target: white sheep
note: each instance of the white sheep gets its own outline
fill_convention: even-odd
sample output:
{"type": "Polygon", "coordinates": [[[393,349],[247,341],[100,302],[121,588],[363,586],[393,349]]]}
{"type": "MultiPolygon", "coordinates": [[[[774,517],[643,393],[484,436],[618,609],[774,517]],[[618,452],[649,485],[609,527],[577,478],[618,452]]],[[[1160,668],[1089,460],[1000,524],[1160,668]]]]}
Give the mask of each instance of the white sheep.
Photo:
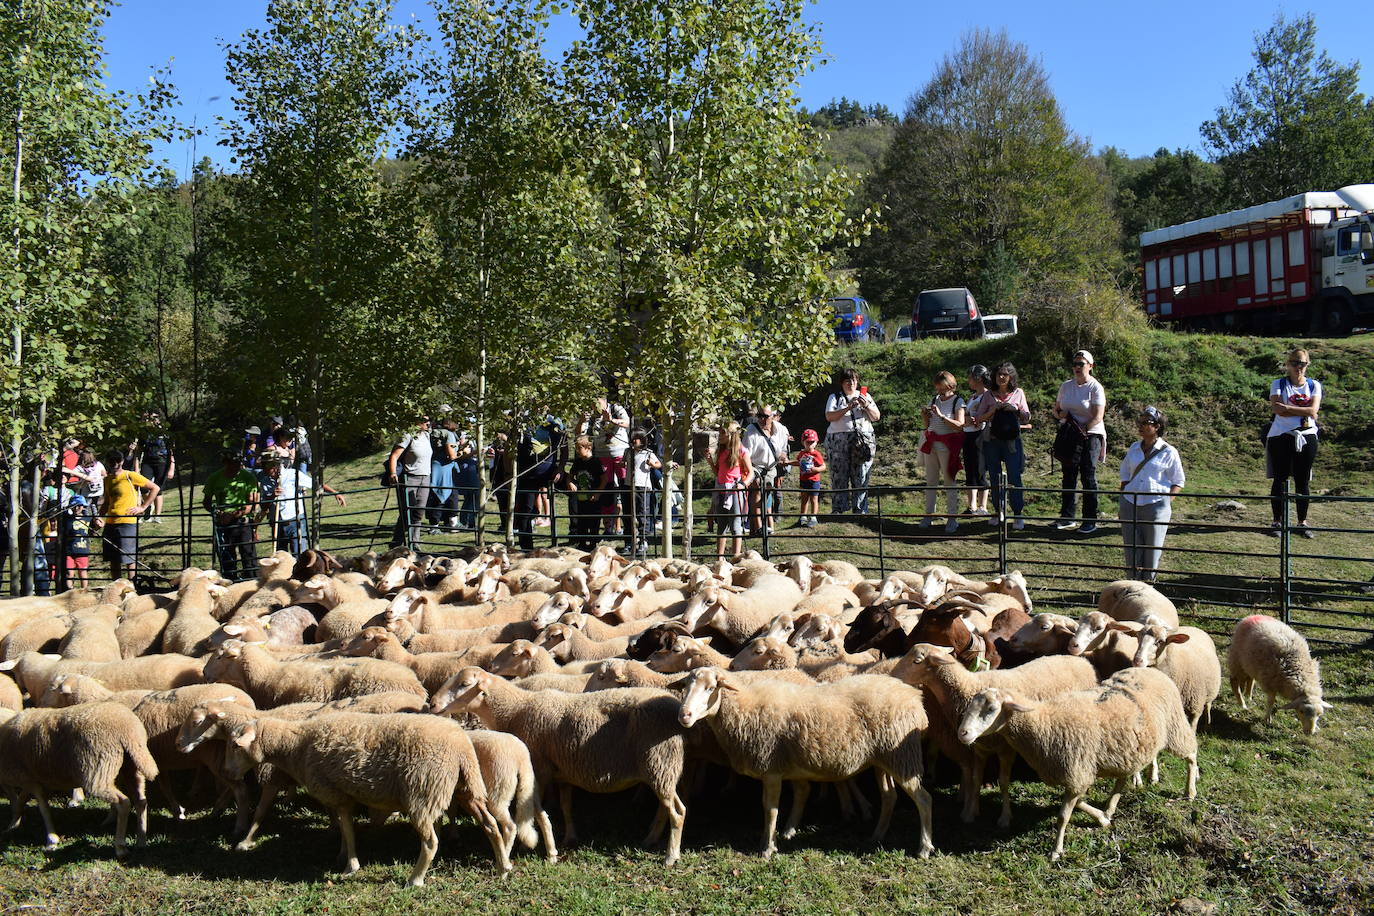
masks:
{"type": "Polygon", "coordinates": [[[1097,610],[1116,620],[1126,622],[1145,622],[1149,618],[1174,629],[1179,626],[1179,617],[1175,604],[1152,585],[1138,580],[1117,580],[1104,587],[1100,596],[1097,610]]]}
{"type": "Polygon", "coordinates": [[[708,586],[696,594],[689,600],[681,618],[689,630],[695,634],[711,628],[736,646],[741,645],[769,624],[776,615],[794,610],[803,597],[800,589],[794,581],[784,576],[774,573],[760,579],[755,585],[741,592],[732,592],[717,586],[708,586]]]}
{"type": "Polygon", "coordinates": [[[896,799],[896,787],[903,788],[916,804],[920,818],[919,854],[923,859],[931,853],[931,797],[923,785],[922,738],[928,723],[920,692],[886,676],[858,675],[830,685],[798,685],[767,678],[744,684],[737,676],[714,668],[700,668],[691,675],[680,706],[680,723],[689,729],[704,718],[734,771],[763,780],[764,857],[776,853],[776,828],[779,797],[783,780],[807,780],[794,783],[795,803],[790,821],[799,819],[811,781],[843,781],[872,766],[881,771],[882,808],[872,839],[879,842],[887,832],[896,799]]]}
{"type": "Polygon", "coordinates": [[[345,660],[283,662],[261,647],[229,640],[210,656],[204,670],[205,679],[233,684],[248,693],[259,706],[266,708],[297,702],[324,702],[362,694],[395,691],[423,696],[427,693],[412,670],[404,666],[375,659],[352,658],[345,660]]]}
{"type": "Polygon", "coordinates": [[[1076,633],[1078,623],[1074,618],[1059,614],[1046,612],[1036,614],[1019,628],[1006,642],[1013,651],[1031,655],[1048,655],[1065,654],[1070,641],[1076,633]]]}
{"type": "Polygon", "coordinates": [[[1133,633],[1140,628],[1141,623],[1122,623],[1099,611],[1091,611],[1082,615],[1077,622],[1074,633],[1067,644],[1066,651],[1069,655],[1082,655],[1092,661],[1101,679],[1133,665],[1138,643],[1133,633]]]}
{"type": "Polygon", "coordinates": [[[170,607],[153,607],[132,613],[126,608],[120,621],[116,628],[116,636],[120,649],[121,658],[129,659],[143,655],[152,651],[157,647],[170,617],[170,607]]]}
{"type": "Polygon", "coordinates": [[[213,615],[215,603],[209,592],[210,580],[218,575],[214,570],[206,570],[192,576],[181,585],[177,602],[173,607],[162,636],[164,652],[196,656],[208,651],[210,638],[219,628],[222,622],[213,615]]]}
{"type": "Polygon", "coordinates": [[[555,862],[558,857],[550,821],[540,802],[541,788],[535,776],[529,750],[516,735],[482,729],[470,729],[465,732],[472,741],[487,792],[488,803],[492,811],[511,812],[504,818],[497,818],[509,857],[517,838],[527,849],[535,849],[540,839],[544,844],[546,861],[555,862]]]}
{"type": "Polygon", "coordinates": [[[1033,605],[1024,576],[1018,570],[986,580],[970,579],[943,565],[931,565],[920,570],[923,580],[920,590],[920,601],[927,606],[935,606],[949,591],[968,591],[983,595],[998,593],[1015,599],[1028,614],[1032,611],[1033,605]]]}
{"type": "Polygon", "coordinates": [[[1312,735],[1318,730],[1320,716],[1334,707],[1323,699],[1319,665],[1311,656],[1307,641],[1291,627],[1272,617],[1264,615],[1251,615],[1237,622],[1228,653],[1228,666],[1233,693],[1244,710],[1257,681],[1267,697],[1265,722],[1272,722],[1278,698],[1287,700],[1282,709],[1292,709],[1301,721],[1305,734],[1312,735]]]}
{"type": "Polygon", "coordinates": [[[102,662],[117,661],[122,658],[120,645],[116,630],[121,610],[119,605],[103,604],[77,613],[71,628],[56,651],[65,658],[102,662]]]}
{"type": "Polygon", "coordinates": [[[55,650],[69,633],[76,620],[74,614],[66,612],[51,614],[45,612],[23,621],[8,632],[0,643],[0,660],[8,662],[19,658],[29,652],[39,652],[55,650]]]}
{"type": "MultiPolygon", "coordinates": [[[[1058,656],[1036,659],[1016,668],[970,672],[959,663],[951,649],[923,643],[915,646],[901,659],[891,673],[893,677],[930,692],[953,724],[961,721],[973,697],[984,688],[997,687],[1014,691],[1029,700],[1043,700],[1069,691],[1091,688],[1097,681],[1094,669],[1087,660],[1066,656],[1058,656]]],[[[998,755],[1000,765],[999,778],[1002,806],[997,826],[1004,828],[1011,823],[1010,782],[1015,753],[1003,739],[995,735],[982,737],[975,743],[971,771],[965,774],[965,804],[961,817],[967,823],[976,818],[985,760],[989,753],[998,755]]]]}
{"type": "Polygon", "coordinates": [[[533,640],[534,644],[548,649],[555,659],[561,663],[573,661],[601,660],[625,654],[630,637],[626,635],[604,640],[593,640],[576,628],[560,622],[549,625],[533,640]]]}
{"type": "Polygon", "coordinates": [[[1138,644],[1133,663],[1136,667],[1155,667],[1169,676],[1179,688],[1185,711],[1195,732],[1204,714],[1210,726],[1212,704],[1220,693],[1222,672],[1215,644],[1209,634],[1195,627],[1171,627],[1152,621],[1144,625],[1135,634],[1138,644]]]}
{"type": "Polygon", "coordinates": [[[499,812],[492,812],[472,740],[458,724],[438,717],[421,715],[334,713],[293,721],[261,716],[228,705],[218,710],[229,772],[241,778],[257,765],[268,763],[287,774],[333,814],[343,837],[349,875],[359,870],[352,814],[360,806],[379,812],[401,811],[407,818],[421,840],[421,850],[407,884],[421,887],[439,844],[435,824],[452,804],[459,804],[474,816],[489,839],[500,871],[511,869],[504,838],[514,827],[500,823],[499,812]]]}
{"type": "Polygon", "coordinates": [[[0,663],[0,670],[13,670],[16,681],[31,697],[39,697],[56,675],[68,673],[86,674],[100,681],[112,690],[148,689],[161,690],[204,682],[203,670],[207,661],[176,654],[147,655],[115,662],[92,662],[80,660],[64,660],[59,656],[28,652],[17,660],[0,663]]]}
{"type": "Polygon", "coordinates": [[[1047,784],[1064,788],[1056,841],[1050,857],[1053,862],[1062,856],[1065,833],[1073,810],[1083,810],[1104,827],[1110,826],[1119,798],[1129,781],[1165,748],[1188,763],[1186,797],[1195,799],[1198,770],[1196,737],[1188,724],[1176,685],[1164,674],[1149,668],[1132,668],[1118,672],[1097,687],[1063,694],[1037,703],[1002,688],[986,688],[972,698],[959,725],[959,739],[968,745],[986,734],[1000,734],[1047,784]],[[1097,810],[1083,799],[1099,778],[1106,776],[1116,781],[1106,810],[1097,810]]]}
{"type": "Polygon", "coordinates": [[[539,784],[559,783],[565,826],[565,843],[575,842],[571,791],[574,786],[592,792],[615,792],[640,783],[648,785],[660,800],[662,815],[647,841],[653,843],[664,820],[670,826],[665,864],[674,864],[679,858],[686,807],[676,792],[685,759],[685,735],[677,721],[678,700],[668,691],[643,688],[573,694],[552,690],[526,691],[476,667],[465,669],[431,699],[431,708],[435,713],[464,712],[475,714],[486,727],[513,733],[528,746],[539,784]]]}
{"type": "MultiPolygon", "coordinates": [[[[145,783],[158,776],[158,768],[147,748],[147,734],[135,714],[117,703],[91,703],[62,709],[29,709],[16,713],[0,712],[7,720],[0,723],[0,784],[16,790],[12,797],[13,817],[7,831],[18,826],[26,798],[35,798],[46,828],[46,847],[52,850],[59,842],[46,796],[49,790],[82,789],[87,797],[110,802],[116,817],[114,844],[117,858],[127,856],[125,839],[131,805],[138,804],[140,823],[146,808],[145,783]]],[[[147,840],[140,831],[139,845],[147,840]]]]}

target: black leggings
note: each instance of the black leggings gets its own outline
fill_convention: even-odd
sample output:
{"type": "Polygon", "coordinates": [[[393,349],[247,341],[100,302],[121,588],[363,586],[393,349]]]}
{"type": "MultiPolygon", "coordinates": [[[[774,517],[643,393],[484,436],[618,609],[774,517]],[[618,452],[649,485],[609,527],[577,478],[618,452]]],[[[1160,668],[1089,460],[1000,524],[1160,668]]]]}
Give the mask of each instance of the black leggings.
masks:
{"type": "Polygon", "coordinates": [[[1305,497],[1309,495],[1312,472],[1318,449],[1318,439],[1316,435],[1306,436],[1302,451],[1296,451],[1294,437],[1289,434],[1281,434],[1267,438],[1266,445],[1272,475],[1271,498],[1271,509],[1273,522],[1278,523],[1284,514],[1283,490],[1289,476],[1294,480],[1294,490],[1299,497],[1296,501],[1298,523],[1306,522],[1309,502],[1305,497]]]}

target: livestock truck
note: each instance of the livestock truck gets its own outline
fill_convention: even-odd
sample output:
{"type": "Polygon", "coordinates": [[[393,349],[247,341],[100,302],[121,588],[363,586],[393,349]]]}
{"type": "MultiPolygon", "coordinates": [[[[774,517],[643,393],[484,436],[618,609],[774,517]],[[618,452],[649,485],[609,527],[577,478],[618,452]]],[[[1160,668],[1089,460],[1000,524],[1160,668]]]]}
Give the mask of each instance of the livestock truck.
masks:
{"type": "Polygon", "coordinates": [[[1294,332],[1338,336],[1358,327],[1374,327],[1374,184],[1357,184],[1332,192],[1310,192],[1141,234],[1144,309],[1153,319],[1182,329],[1258,333],[1294,332]]]}

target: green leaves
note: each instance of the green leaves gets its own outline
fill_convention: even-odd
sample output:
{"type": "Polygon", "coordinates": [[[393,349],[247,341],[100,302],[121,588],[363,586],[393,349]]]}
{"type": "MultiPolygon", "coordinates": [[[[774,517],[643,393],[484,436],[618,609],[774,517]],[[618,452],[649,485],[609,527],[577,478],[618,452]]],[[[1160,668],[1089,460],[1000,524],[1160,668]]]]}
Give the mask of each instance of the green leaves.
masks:
{"type": "Polygon", "coordinates": [[[1215,119],[1207,121],[1199,128],[1206,148],[1216,156],[1224,174],[1229,208],[1239,208],[1302,192],[1328,190],[1367,180],[1374,169],[1374,104],[1359,92],[1359,64],[1339,65],[1316,47],[1316,21],[1311,13],[1289,21],[1280,12],[1269,30],[1256,36],[1254,53],[1255,67],[1234,84],[1215,119]]]}

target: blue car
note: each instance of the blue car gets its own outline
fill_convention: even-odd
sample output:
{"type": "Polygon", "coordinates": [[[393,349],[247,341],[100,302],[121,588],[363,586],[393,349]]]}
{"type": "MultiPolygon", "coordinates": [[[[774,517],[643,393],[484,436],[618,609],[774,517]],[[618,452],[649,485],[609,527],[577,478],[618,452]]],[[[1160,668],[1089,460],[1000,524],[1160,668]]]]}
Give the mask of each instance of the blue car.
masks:
{"type": "Polygon", "coordinates": [[[837,323],[835,333],[837,342],[850,343],[866,340],[880,342],[885,340],[886,334],[882,325],[873,315],[868,304],[864,298],[855,296],[830,299],[829,303],[834,310],[837,323]]]}

